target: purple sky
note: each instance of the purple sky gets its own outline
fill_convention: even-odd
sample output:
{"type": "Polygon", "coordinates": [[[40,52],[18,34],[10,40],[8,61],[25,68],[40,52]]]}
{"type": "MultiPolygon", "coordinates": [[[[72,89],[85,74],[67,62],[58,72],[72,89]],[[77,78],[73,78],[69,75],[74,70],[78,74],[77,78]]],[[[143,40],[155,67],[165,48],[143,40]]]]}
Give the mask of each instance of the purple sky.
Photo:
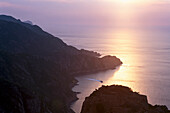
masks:
{"type": "Polygon", "coordinates": [[[55,34],[70,31],[74,29],[76,31],[81,30],[78,28],[87,29],[85,28],[91,29],[96,28],[136,28],[140,27],[151,28],[170,28],[170,4],[168,0],[159,0],[161,1],[153,0],[142,0],[138,2],[134,2],[134,0],[124,1],[126,0],[0,0],[0,14],[4,14],[13,16],[22,20],[30,20],[34,23],[37,24],[49,32],[55,34]]]}

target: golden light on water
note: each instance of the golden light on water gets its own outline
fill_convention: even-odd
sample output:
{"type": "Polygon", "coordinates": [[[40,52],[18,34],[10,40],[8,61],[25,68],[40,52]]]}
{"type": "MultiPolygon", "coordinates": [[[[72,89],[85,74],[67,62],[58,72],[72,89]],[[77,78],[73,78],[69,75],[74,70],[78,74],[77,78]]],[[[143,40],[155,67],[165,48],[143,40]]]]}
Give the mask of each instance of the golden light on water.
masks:
{"type": "MultiPolygon", "coordinates": [[[[146,15],[142,16],[142,14],[147,14],[148,18],[152,13],[157,11],[157,9],[153,9],[153,0],[148,0],[150,1],[144,0],[105,0],[111,3],[117,3],[113,5],[115,9],[109,12],[113,21],[113,25],[114,25],[113,29],[102,29],[103,34],[99,32],[97,34],[97,38],[90,38],[87,40],[83,40],[83,44],[90,44],[89,47],[92,50],[98,51],[104,55],[114,55],[121,59],[124,64],[115,70],[109,70],[105,72],[89,75],[79,78],[81,87],[79,89],[74,91],[83,92],[77,96],[81,100],[74,105],[79,106],[84,101],[84,97],[89,96],[94,90],[98,88],[102,85],[111,85],[116,84],[130,87],[134,91],[139,92],[148,96],[148,101],[151,103],[158,103],[157,99],[162,101],[163,94],[162,94],[157,90],[167,91],[159,88],[162,83],[162,77],[156,71],[161,68],[157,66],[154,70],[154,65],[155,63],[153,58],[158,58],[155,55],[156,48],[161,46],[154,46],[155,41],[151,45],[149,38],[157,38],[153,36],[149,34],[151,33],[144,31],[148,29],[138,29],[143,27],[143,24],[147,25],[147,21],[140,21],[141,18],[145,19],[146,15]],[[89,81],[85,78],[92,78],[98,80],[102,80],[103,82],[102,84],[98,82],[89,81]],[[158,91],[157,93],[154,91],[158,91]]],[[[155,0],[154,4],[160,1],[155,0]]],[[[148,21],[148,23],[152,23],[152,21],[148,21]]],[[[158,57],[159,59],[159,54],[158,57]]],[[[168,95],[169,98],[169,93],[168,95]]]]}
{"type": "Polygon", "coordinates": [[[134,68],[134,66],[135,66],[141,62],[138,56],[134,56],[134,53],[139,52],[133,48],[135,48],[140,45],[140,41],[136,40],[136,37],[135,32],[133,32],[129,30],[121,30],[116,32],[115,31],[111,33],[114,35],[108,35],[111,37],[108,41],[111,43],[112,47],[111,46],[108,48],[114,48],[114,50],[112,54],[115,55],[123,61],[123,65],[121,66],[120,67],[116,73],[113,73],[113,76],[109,78],[108,79],[104,84],[106,85],[110,85],[115,84],[122,85],[130,87],[136,91],[140,91],[138,87],[136,85],[135,87],[135,82],[139,81],[138,80],[138,76],[136,74],[136,70],[133,70],[137,67],[134,68]],[[115,47],[119,47],[120,48],[115,48],[115,47]],[[127,52],[128,50],[128,54],[127,52]]]}

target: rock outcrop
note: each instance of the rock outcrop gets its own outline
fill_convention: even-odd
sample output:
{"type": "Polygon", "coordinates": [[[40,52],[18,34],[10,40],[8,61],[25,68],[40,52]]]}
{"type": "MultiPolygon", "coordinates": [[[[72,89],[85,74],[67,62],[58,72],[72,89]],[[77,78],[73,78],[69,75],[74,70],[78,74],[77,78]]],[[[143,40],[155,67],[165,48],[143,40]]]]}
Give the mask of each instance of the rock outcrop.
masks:
{"type": "Polygon", "coordinates": [[[139,93],[135,92],[133,92],[130,88],[122,86],[114,85],[110,86],[103,86],[97,90],[92,93],[89,97],[86,97],[85,101],[84,101],[81,113],[170,113],[170,112],[166,106],[157,105],[153,106],[148,103],[147,98],[145,95],[140,95],[139,93]]]}

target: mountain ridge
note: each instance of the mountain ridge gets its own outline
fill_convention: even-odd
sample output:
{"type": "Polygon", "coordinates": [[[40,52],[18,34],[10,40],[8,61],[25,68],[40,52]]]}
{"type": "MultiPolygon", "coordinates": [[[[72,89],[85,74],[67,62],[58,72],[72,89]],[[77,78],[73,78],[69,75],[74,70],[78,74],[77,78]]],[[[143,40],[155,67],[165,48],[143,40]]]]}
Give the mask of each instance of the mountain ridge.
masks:
{"type": "MultiPolygon", "coordinates": [[[[73,46],[69,46],[60,39],[49,34],[38,27],[33,25],[33,26],[22,22],[12,17],[13,22],[9,19],[5,20],[0,15],[0,88],[2,93],[0,95],[0,112],[9,113],[57,113],[55,112],[64,113],[74,113],[70,108],[70,103],[77,99],[75,94],[71,89],[77,82],[74,78],[75,76],[93,72],[101,71],[109,69],[113,69],[117,66],[121,65],[123,63],[117,57],[113,56],[106,56],[102,58],[97,57],[101,54],[96,52],[84,50],[79,50],[73,46]]],[[[6,16],[10,18],[10,16],[6,16]]]]}

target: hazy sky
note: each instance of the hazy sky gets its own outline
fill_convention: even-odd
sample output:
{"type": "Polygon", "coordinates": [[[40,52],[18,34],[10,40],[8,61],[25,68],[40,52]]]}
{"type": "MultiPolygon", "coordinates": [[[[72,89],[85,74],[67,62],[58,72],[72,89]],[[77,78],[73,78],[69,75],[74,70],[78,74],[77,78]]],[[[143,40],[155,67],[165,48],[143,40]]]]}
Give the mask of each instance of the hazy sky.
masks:
{"type": "Polygon", "coordinates": [[[0,14],[11,15],[22,20],[30,20],[34,23],[39,25],[44,29],[54,34],[70,31],[74,29],[76,31],[81,30],[78,28],[86,29],[86,28],[90,29],[97,28],[137,28],[141,27],[148,28],[170,28],[170,5],[169,0],[0,0],[0,14]]]}

